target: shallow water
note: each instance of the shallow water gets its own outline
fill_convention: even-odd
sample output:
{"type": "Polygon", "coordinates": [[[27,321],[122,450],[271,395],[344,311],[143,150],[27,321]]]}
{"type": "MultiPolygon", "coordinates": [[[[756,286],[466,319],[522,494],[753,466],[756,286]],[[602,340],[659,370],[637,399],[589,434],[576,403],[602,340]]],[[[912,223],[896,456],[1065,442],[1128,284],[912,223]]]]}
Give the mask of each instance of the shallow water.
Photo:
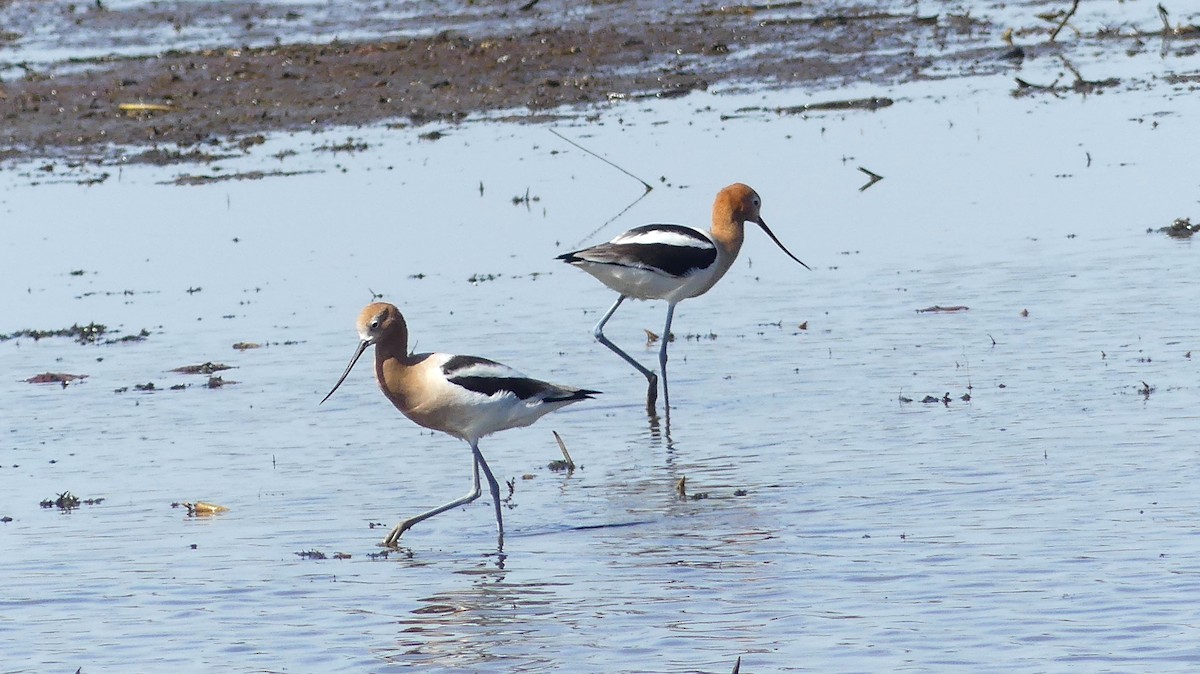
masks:
{"type": "MultiPolygon", "coordinates": [[[[1010,77],[868,89],[731,96],[713,92],[606,112],[596,121],[556,128],[656,185],[647,196],[605,226],[642,193],[641,185],[534,125],[467,124],[432,144],[403,129],[273,138],[259,154],[220,165],[226,173],[274,166],[316,174],[189,187],[160,184],[189,169],[128,168],[101,186],[56,183],[34,171],[8,173],[1,190],[4,332],[96,322],[150,338],[130,345],[81,346],[62,338],[0,342],[5,436],[0,448],[0,539],[2,672],[69,670],[728,672],[739,655],[745,671],[1187,671],[1200,662],[1197,419],[1195,244],[1146,231],[1198,213],[1194,161],[1195,94],[1165,86],[1115,95],[1012,98],[1010,77]],[[333,398],[317,406],[353,353],[355,314],[374,292],[402,306],[419,349],[488,355],[543,378],[604,390],[604,396],[481,443],[499,478],[515,480],[503,556],[498,556],[488,498],[417,526],[402,539],[410,554],[371,557],[390,525],[468,488],[469,455],[464,444],[420,430],[392,410],[361,364],[333,398]],[[592,341],[591,328],[613,294],[552,256],[651,220],[705,224],[714,191],[737,179],[762,193],[766,222],[814,272],[803,271],[752,230],[740,261],[709,295],[679,305],[671,351],[672,418],[647,419],[642,378],[592,341]],[[879,111],[783,116],[750,110],[862,95],[892,95],[899,103],[879,111]],[[263,159],[283,148],[337,142],[349,135],[369,143],[366,152],[263,159]],[[208,361],[232,365],[220,390],[169,369],[208,361]],[[37,503],[66,490],[105,501],[64,514],[37,503]],[[544,468],[560,454],[549,430],[559,430],[582,468],[567,476],[544,468]],[[191,518],[170,503],[201,499],[230,507],[217,517],[191,518]],[[46,370],[90,375],[67,388],[19,381],[46,370]],[[865,192],[860,165],[886,177],[865,192]],[[680,477],[701,500],[680,500],[674,487],[680,477]],[[932,305],[971,307],[957,313],[917,313],[932,305]],[[235,352],[240,340],[267,346],[235,352]]],[[[643,329],[661,330],[663,305],[633,302],[615,316],[607,334],[650,364],[643,329]]]]}

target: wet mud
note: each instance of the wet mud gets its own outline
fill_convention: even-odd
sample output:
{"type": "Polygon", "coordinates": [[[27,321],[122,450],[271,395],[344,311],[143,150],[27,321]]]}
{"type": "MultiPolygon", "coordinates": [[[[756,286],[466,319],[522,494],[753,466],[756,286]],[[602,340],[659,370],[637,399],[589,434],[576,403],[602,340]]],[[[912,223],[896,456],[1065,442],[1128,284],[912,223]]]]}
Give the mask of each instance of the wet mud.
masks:
{"type": "MultiPolygon", "coordinates": [[[[801,87],[826,88],[853,83],[887,84],[1016,70],[1024,59],[1069,56],[1072,51],[1095,49],[1121,53],[1147,32],[1130,29],[1087,34],[1077,29],[1070,45],[1052,38],[1071,20],[1061,3],[1030,2],[1022,26],[1002,25],[990,17],[1001,5],[974,6],[969,13],[941,6],[913,9],[880,2],[717,5],[696,3],[604,2],[577,8],[535,1],[519,5],[505,2],[401,4],[408,14],[392,23],[380,19],[394,9],[389,3],[359,3],[338,9],[252,3],[153,3],[110,9],[102,3],[0,3],[0,55],[47,29],[69,35],[78,53],[103,53],[42,63],[0,62],[0,159],[88,162],[202,163],[248,152],[270,132],[388,123],[406,126],[458,122],[482,116],[536,120],[582,115],[600,104],[684,95],[694,90],[801,87]],[[162,51],[160,46],[206,30],[221,47],[162,51]],[[362,36],[319,41],[318,34],[362,36]]],[[[1080,74],[1074,84],[1017,82],[1022,93],[1120,87],[1116,79],[1085,80],[1080,74]]],[[[817,101],[779,111],[788,114],[846,106],[891,105],[887,98],[845,101],[817,101]]],[[[1170,28],[1185,40],[1189,25],[1170,28]]],[[[233,178],[195,177],[193,183],[233,178]]]]}

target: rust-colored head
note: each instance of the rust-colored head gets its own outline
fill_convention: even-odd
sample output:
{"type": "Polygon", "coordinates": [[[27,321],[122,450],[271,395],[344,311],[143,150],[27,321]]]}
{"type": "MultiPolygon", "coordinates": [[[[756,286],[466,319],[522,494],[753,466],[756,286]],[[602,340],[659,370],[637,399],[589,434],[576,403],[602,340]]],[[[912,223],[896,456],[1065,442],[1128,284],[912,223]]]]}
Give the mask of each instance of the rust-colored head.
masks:
{"type": "Polygon", "coordinates": [[[368,305],[361,311],[357,320],[356,326],[360,339],[371,344],[375,344],[379,342],[391,342],[402,335],[407,342],[407,328],[405,320],[398,308],[390,303],[375,302],[368,305]]]}
{"type": "MultiPolygon", "coordinates": [[[[733,222],[740,226],[747,222],[755,222],[783,252],[807,269],[811,269],[788,250],[768,227],[760,215],[761,199],[757,193],[747,185],[742,183],[734,183],[722,189],[718,194],[714,202],[713,213],[714,228],[721,222],[733,222]]],[[[740,233],[738,239],[740,243],[740,233]]]]}
{"type": "Polygon", "coordinates": [[[723,215],[727,213],[732,221],[740,223],[754,222],[761,225],[762,221],[760,214],[761,200],[759,196],[752,188],[742,183],[734,183],[722,189],[718,194],[714,203],[714,216],[719,210],[723,215]]]}
{"type": "Polygon", "coordinates": [[[368,347],[376,345],[377,350],[384,348],[390,353],[404,354],[407,349],[407,328],[405,320],[397,307],[389,303],[377,302],[368,305],[360,312],[356,326],[361,341],[349,364],[331,391],[322,399],[322,403],[330,397],[344,381],[358,360],[368,347]]]}

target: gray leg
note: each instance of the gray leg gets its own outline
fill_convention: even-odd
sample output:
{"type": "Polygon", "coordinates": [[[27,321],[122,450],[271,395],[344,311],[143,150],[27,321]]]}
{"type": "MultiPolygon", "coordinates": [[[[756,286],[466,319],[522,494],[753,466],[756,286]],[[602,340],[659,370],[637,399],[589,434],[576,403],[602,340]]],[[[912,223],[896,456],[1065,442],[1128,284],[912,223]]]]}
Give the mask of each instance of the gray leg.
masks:
{"type": "Polygon", "coordinates": [[[669,393],[666,367],[668,358],[667,353],[668,345],[670,340],[671,326],[676,304],[669,304],[664,331],[662,337],[662,342],[659,355],[660,370],[662,378],[665,408],[669,409],[669,393]]]}
{"type": "Polygon", "coordinates": [[[623,295],[619,295],[616,301],[596,325],[593,333],[597,341],[604,345],[618,355],[645,376],[648,382],[647,408],[653,408],[657,395],[658,376],[653,372],[643,366],[633,358],[610,341],[603,333],[603,327],[627,297],[623,295]]]}
{"type": "Polygon", "coordinates": [[[476,445],[472,445],[476,466],[482,470],[488,482],[493,501],[500,544],[502,545],[504,531],[501,511],[502,506],[499,487],[498,483],[481,453],[476,445]]]}
{"type": "MultiPolygon", "coordinates": [[[[393,548],[397,547],[399,537],[414,525],[450,509],[475,501],[481,495],[480,474],[480,464],[481,456],[476,448],[472,445],[473,453],[472,463],[473,467],[473,488],[469,493],[460,498],[405,520],[397,525],[380,545],[384,547],[393,548]]],[[[494,485],[494,480],[488,471],[488,476],[494,492],[499,490],[494,485]]]]}

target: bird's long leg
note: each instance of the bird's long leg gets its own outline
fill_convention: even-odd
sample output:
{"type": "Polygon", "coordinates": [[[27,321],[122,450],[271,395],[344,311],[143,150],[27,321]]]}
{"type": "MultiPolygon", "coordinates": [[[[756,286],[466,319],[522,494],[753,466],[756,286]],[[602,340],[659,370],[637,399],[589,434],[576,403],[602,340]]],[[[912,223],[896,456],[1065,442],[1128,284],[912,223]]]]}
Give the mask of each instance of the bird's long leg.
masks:
{"type": "Polygon", "coordinates": [[[498,544],[502,548],[504,531],[501,511],[502,507],[499,487],[498,483],[480,451],[476,443],[472,443],[472,449],[475,459],[476,466],[482,470],[487,481],[492,496],[498,532],[498,544]]]}
{"type": "Polygon", "coordinates": [[[593,334],[596,339],[631,365],[645,376],[648,382],[647,407],[653,409],[657,396],[658,376],[654,373],[639,363],[632,357],[612,343],[603,333],[603,328],[607,322],[626,298],[624,295],[619,295],[616,301],[595,326],[593,334]]]}
{"type": "Polygon", "coordinates": [[[668,308],[665,327],[661,339],[662,341],[659,355],[660,373],[661,371],[664,399],[664,406],[669,411],[669,394],[667,372],[666,367],[668,358],[667,353],[668,345],[670,341],[671,331],[671,326],[676,305],[675,303],[669,303],[668,308]]]}
{"type": "MultiPolygon", "coordinates": [[[[416,524],[448,510],[474,501],[481,495],[480,474],[480,456],[477,449],[472,444],[473,454],[472,462],[473,470],[473,486],[471,491],[462,497],[450,502],[400,522],[380,545],[384,547],[395,548],[401,535],[416,524]]],[[[487,475],[493,488],[493,493],[499,492],[489,471],[487,475]]]]}

